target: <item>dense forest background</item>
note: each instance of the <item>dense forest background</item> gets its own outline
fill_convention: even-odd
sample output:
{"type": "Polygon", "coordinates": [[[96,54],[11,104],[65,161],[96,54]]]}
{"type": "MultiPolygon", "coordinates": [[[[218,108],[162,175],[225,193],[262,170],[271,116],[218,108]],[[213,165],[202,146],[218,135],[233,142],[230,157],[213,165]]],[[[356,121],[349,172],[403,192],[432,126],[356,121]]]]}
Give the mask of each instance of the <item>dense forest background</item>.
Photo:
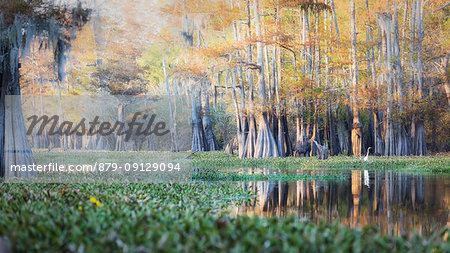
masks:
{"type": "MultiPolygon", "coordinates": [[[[425,155],[431,152],[445,152],[450,150],[450,65],[450,4],[443,0],[401,0],[397,1],[339,0],[230,0],[138,1],[123,3],[113,0],[91,2],[92,16],[79,30],[64,53],[56,55],[57,50],[49,51],[34,50],[21,60],[20,81],[22,94],[47,95],[77,95],[89,94],[134,95],[146,94],[168,96],[168,112],[171,131],[170,150],[184,150],[186,145],[178,144],[189,142],[191,152],[223,149],[238,153],[240,157],[299,156],[320,155],[322,148],[328,148],[330,155],[364,155],[370,146],[372,155],[425,155]],[[176,117],[181,112],[191,114],[190,121],[192,128],[191,135],[177,133],[177,121],[186,120],[176,117]]],[[[84,139],[56,142],[65,148],[86,148],[91,140],[84,139]],[[73,142],[87,142],[76,146],[73,142]]],[[[120,140],[112,140],[113,144],[108,149],[124,150],[137,148],[122,145],[120,140]]],[[[42,42],[37,36],[32,43],[38,45],[42,42]]],[[[34,147],[47,148],[49,143],[34,147]]]]}

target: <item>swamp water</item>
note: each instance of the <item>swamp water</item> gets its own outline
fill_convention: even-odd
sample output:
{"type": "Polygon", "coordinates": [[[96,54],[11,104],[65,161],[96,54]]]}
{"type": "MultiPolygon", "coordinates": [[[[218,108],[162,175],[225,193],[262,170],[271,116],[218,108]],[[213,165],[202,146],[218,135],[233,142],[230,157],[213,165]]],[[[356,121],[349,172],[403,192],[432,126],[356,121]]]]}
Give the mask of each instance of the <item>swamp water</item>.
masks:
{"type": "Polygon", "coordinates": [[[356,170],[333,171],[327,170],[302,170],[286,171],[263,169],[245,169],[240,173],[262,174],[292,173],[302,175],[306,174],[318,177],[326,175],[337,174],[343,175],[340,180],[331,180],[277,181],[242,182],[242,187],[253,192],[257,198],[240,206],[230,208],[231,214],[241,214],[265,216],[281,216],[294,215],[299,218],[317,223],[324,221],[330,223],[337,220],[352,228],[361,227],[371,224],[377,225],[381,232],[385,234],[398,236],[407,235],[414,230],[424,235],[430,235],[434,232],[450,226],[449,204],[450,200],[450,175],[434,174],[420,174],[412,172],[384,171],[356,170]]]}

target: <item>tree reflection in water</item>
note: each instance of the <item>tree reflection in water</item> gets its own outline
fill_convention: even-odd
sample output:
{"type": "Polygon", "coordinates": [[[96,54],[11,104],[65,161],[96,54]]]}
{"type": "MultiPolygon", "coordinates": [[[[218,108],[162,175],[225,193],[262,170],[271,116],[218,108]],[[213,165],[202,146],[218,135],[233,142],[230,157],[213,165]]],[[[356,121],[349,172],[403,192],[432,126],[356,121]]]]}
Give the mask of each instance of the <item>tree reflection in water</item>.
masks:
{"type": "MultiPolygon", "coordinates": [[[[409,173],[390,171],[369,171],[353,170],[342,172],[346,180],[334,181],[322,181],[316,180],[289,182],[243,182],[243,187],[252,190],[258,197],[254,200],[243,205],[232,209],[232,213],[265,216],[278,216],[295,215],[299,218],[310,220],[317,223],[321,220],[332,222],[337,219],[351,228],[361,227],[371,224],[377,225],[382,232],[389,235],[405,235],[415,230],[424,235],[428,235],[449,225],[450,175],[418,175],[409,173]]],[[[319,175],[325,175],[334,172],[322,170],[299,170],[292,173],[319,175]]],[[[265,174],[281,172],[276,170],[258,169],[253,169],[247,173],[261,173],[265,174]]]]}

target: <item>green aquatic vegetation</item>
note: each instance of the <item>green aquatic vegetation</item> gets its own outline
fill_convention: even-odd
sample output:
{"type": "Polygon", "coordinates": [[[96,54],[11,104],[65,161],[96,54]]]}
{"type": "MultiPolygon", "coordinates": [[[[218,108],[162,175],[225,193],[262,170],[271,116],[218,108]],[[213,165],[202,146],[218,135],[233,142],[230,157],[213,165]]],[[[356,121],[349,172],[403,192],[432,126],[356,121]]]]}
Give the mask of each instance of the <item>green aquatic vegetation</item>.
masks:
{"type": "Polygon", "coordinates": [[[108,251],[115,249],[137,249],[141,245],[153,245],[159,241],[164,240],[164,236],[181,236],[185,233],[189,233],[189,229],[201,230],[203,225],[197,221],[205,215],[217,216],[221,210],[233,203],[238,204],[246,199],[232,200],[234,196],[250,196],[250,194],[240,189],[237,185],[217,183],[173,184],[55,184],[0,184],[3,190],[0,194],[0,237],[7,237],[13,251],[76,251],[80,249],[97,252],[108,251]]]}
{"type": "Polygon", "coordinates": [[[368,162],[364,161],[362,157],[355,157],[341,156],[331,157],[326,160],[318,160],[312,157],[308,158],[287,157],[279,158],[261,158],[257,159],[251,158],[240,159],[238,156],[229,154],[222,152],[209,152],[197,153],[192,156],[193,159],[184,159],[190,154],[185,152],[154,152],[150,151],[136,152],[122,152],[110,151],[106,152],[102,151],[96,152],[79,151],[57,152],[38,151],[33,153],[37,164],[59,163],[62,164],[93,164],[96,162],[104,162],[115,163],[122,165],[125,163],[146,163],[155,161],[178,162],[184,163],[188,166],[199,168],[220,168],[224,169],[247,168],[262,168],[285,169],[289,170],[296,169],[358,169],[419,171],[427,173],[450,173],[450,155],[444,155],[428,156],[420,157],[416,156],[400,157],[380,157],[370,156],[368,162]]]}
{"type": "Polygon", "coordinates": [[[231,155],[221,152],[209,152],[205,153],[198,153],[194,155],[192,165],[196,167],[231,168],[256,168],[293,169],[359,169],[382,170],[419,170],[424,172],[437,173],[450,173],[450,156],[446,155],[419,157],[415,156],[405,157],[370,157],[367,162],[360,157],[351,157],[343,156],[331,157],[326,160],[318,160],[314,158],[299,158],[295,157],[273,158],[259,158],[261,159],[249,158],[241,159],[235,155],[231,155]]]}
{"type": "Polygon", "coordinates": [[[251,173],[242,173],[216,170],[212,169],[203,168],[194,173],[192,177],[194,180],[211,181],[296,181],[319,180],[341,180],[345,178],[340,174],[311,175],[305,174],[293,174],[281,173],[281,172],[273,174],[251,173]]]}
{"type": "Polygon", "coordinates": [[[249,192],[242,191],[238,184],[222,182],[206,183],[202,181],[188,184],[53,184],[0,184],[3,190],[0,194],[0,238],[9,242],[12,252],[72,252],[76,251],[95,252],[151,251],[174,252],[232,251],[239,252],[278,252],[282,251],[303,252],[363,251],[376,252],[448,252],[450,248],[449,240],[444,241],[442,237],[447,230],[428,238],[417,235],[413,235],[408,238],[383,236],[376,228],[350,229],[338,223],[331,224],[321,223],[317,225],[291,217],[285,218],[268,218],[241,216],[233,216],[223,211],[229,205],[239,203],[249,198],[249,192]]]}

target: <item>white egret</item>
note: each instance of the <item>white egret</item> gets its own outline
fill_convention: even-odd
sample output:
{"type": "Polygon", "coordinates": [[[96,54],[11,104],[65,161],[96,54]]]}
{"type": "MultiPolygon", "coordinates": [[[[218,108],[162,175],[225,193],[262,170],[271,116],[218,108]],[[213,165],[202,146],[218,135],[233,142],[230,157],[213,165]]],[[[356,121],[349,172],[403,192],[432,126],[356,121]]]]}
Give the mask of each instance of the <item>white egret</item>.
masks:
{"type": "Polygon", "coordinates": [[[369,156],[369,151],[371,148],[370,146],[367,150],[367,153],[364,159],[364,161],[366,161],[367,163],[369,156]]]}

